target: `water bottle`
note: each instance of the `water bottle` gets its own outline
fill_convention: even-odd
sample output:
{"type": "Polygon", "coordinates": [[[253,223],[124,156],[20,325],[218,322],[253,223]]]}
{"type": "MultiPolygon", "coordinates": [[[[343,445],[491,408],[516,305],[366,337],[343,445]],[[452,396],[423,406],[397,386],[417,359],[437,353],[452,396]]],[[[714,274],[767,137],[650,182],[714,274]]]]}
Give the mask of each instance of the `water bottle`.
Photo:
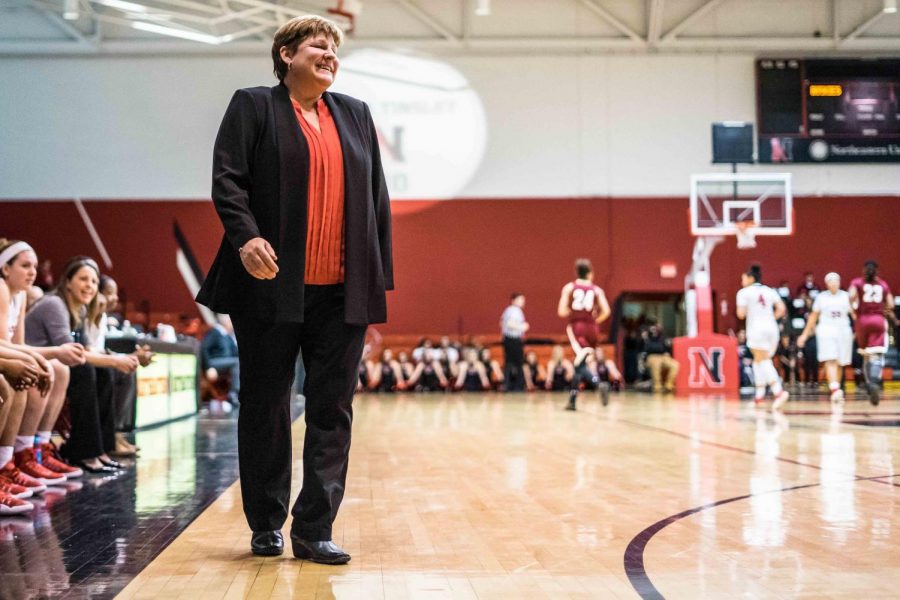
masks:
{"type": "Polygon", "coordinates": [[[42,446],[39,434],[34,436],[33,445],[35,458],[38,464],[42,464],[42,446]]]}

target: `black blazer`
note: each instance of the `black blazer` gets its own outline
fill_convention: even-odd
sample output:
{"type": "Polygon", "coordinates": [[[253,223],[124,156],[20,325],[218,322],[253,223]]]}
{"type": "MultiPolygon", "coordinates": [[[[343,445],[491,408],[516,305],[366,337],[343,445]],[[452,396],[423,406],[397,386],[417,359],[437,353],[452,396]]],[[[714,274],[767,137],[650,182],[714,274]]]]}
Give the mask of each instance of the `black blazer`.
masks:
{"type": "MultiPolygon", "coordinates": [[[[285,85],[239,89],[234,95],[222,121],[214,146],[212,200],[226,231],[218,252],[196,300],[219,313],[247,314],[269,322],[302,322],[304,313],[304,288],[309,150],[285,85]],[[237,250],[249,240],[260,235],[272,245],[278,257],[279,274],[272,280],[259,280],[246,273],[237,250]]],[[[374,124],[366,103],[345,95],[326,92],[323,97],[338,129],[343,156],[345,205],[344,256],[345,321],[350,324],[364,325],[386,321],[386,290],[393,289],[390,204],[374,124]]]]}

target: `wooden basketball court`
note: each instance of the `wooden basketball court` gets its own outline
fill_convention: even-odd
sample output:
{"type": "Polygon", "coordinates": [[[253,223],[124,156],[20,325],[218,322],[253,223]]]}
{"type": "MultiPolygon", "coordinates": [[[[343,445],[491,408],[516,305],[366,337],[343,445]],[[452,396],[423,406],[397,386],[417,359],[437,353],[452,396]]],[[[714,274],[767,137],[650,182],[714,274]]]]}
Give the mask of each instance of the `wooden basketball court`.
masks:
{"type": "MultiPolygon", "coordinates": [[[[249,533],[242,514],[238,483],[232,486],[121,593],[120,598],[387,598],[523,599],[528,598],[847,598],[895,596],[895,575],[900,564],[900,482],[897,465],[900,460],[900,402],[895,395],[876,408],[860,401],[848,402],[842,414],[832,415],[826,401],[792,401],[782,418],[739,401],[655,397],[624,392],[604,409],[594,397],[584,397],[577,413],[563,411],[564,395],[358,396],[348,491],[335,528],[335,540],[354,556],[349,566],[327,567],[284,557],[263,559],[249,554],[249,533]]],[[[295,425],[295,440],[302,440],[302,418],[295,425]]]]}

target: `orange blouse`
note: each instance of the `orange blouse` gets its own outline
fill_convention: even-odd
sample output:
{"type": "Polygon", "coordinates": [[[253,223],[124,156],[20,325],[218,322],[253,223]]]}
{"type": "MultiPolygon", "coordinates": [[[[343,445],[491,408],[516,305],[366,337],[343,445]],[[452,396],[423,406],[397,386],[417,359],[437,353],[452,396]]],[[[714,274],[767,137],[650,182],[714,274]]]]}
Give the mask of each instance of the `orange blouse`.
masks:
{"type": "Polygon", "coordinates": [[[343,158],[339,135],[331,114],[324,100],[320,99],[317,105],[320,130],[310,125],[302,115],[300,105],[292,99],[297,118],[307,142],[309,150],[309,175],[307,209],[307,225],[305,279],[305,284],[324,285],[342,283],[344,279],[344,179],[343,158]]]}

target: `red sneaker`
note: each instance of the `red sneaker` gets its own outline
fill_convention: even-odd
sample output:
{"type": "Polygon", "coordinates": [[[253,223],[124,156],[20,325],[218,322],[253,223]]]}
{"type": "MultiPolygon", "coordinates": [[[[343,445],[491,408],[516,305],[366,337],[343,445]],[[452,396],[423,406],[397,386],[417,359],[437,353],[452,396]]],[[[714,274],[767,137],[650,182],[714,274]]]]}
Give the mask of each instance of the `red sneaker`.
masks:
{"type": "Polygon", "coordinates": [[[9,461],[0,471],[0,478],[8,481],[14,484],[30,489],[34,494],[38,494],[46,490],[46,485],[35,479],[27,475],[17,468],[14,461],[9,461]]]}
{"type": "Polygon", "coordinates": [[[42,458],[41,465],[53,472],[64,475],[67,479],[71,479],[81,477],[83,473],[82,469],[69,465],[58,458],[53,445],[49,443],[44,443],[41,447],[42,458]]]}
{"type": "Polygon", "coordinates": [[[46,485],[60,485],[65,483],[66,479],[65,475],[50,470],[41,465],[36,459],[33,448],[27,448],[14,454],[14,461],[16,466],[24,473],[46,485]]]}
{"type": "Polygon", "coordinates": [[[12,515],[25,513],[34,509],[34,505],[29,502],[19,499],[7,493],[0,491],[0,515],[12,515]]]}
{"type": "Polygon", "coordinates": [[[4,478],[0,477],[0,493],[6,493],[20,499],[29,498],[35,493],[30,489],[14,483],[4,478]]]}

